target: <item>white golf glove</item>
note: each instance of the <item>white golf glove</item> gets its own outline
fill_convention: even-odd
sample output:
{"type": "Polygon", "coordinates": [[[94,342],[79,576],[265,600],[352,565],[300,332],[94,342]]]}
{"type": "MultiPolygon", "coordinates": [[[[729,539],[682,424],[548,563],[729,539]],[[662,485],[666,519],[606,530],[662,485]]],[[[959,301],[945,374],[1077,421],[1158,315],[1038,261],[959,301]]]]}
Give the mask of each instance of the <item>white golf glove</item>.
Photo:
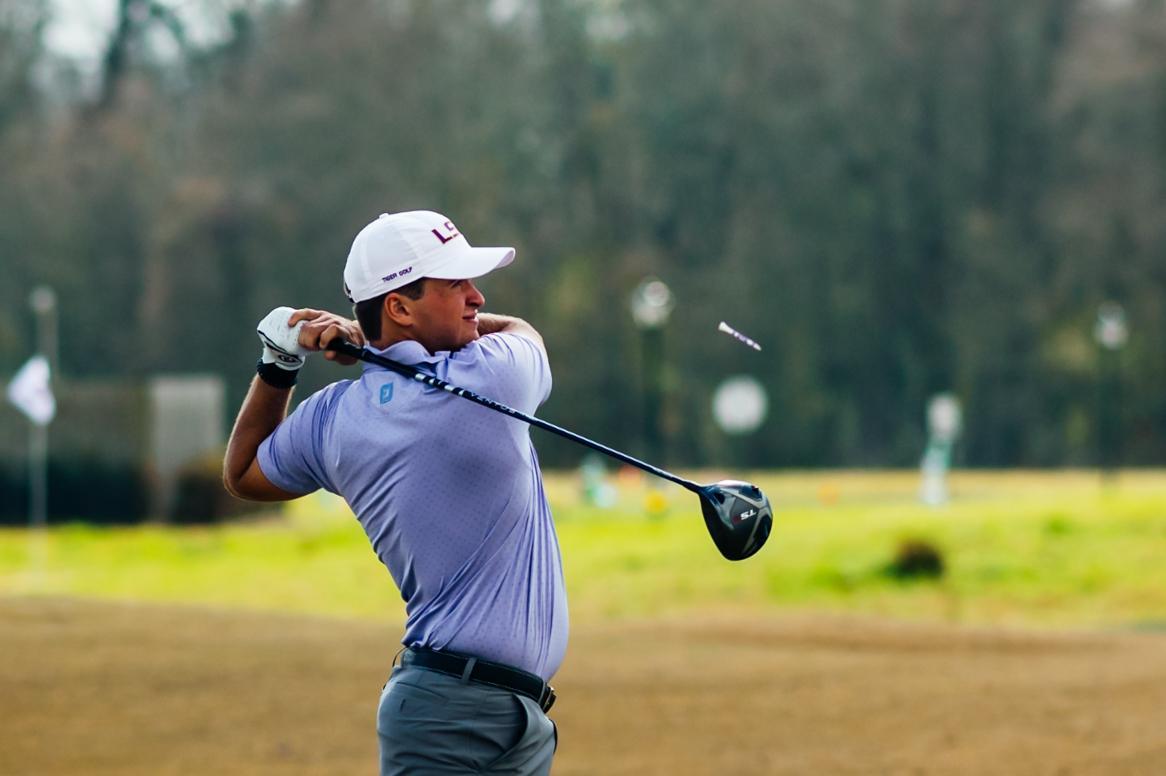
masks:
{"type": "Polygon", "coordinates": [[[294,372],[300,369],[305,363],[305,358],[309,351],[300,346],[298,339],[304,320],[291,327],[287,323],[295,310],[289,307],[277,307],[265,316],[257,325],[257,333],[263,344],[261,363],[265,365],[272,364],[285,371],[294,372]]]}

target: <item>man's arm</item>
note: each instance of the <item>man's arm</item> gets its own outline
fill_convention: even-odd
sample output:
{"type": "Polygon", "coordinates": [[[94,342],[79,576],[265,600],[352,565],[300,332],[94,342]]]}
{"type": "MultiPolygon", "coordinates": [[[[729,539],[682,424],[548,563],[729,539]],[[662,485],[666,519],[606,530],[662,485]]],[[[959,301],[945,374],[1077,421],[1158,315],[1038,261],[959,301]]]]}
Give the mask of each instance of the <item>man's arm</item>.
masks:
{"type": "Polygon", "coordinates": [[[521,335],[535,342],[542,351],[546,353],[545,345],[541,336],[533,326],[524,320],[516,317],[486,313],[478,313],[478,333],[483,336],[496,333],[511,333],[521,335]]]}
{"type": "MultiPolygon", "coordinates": [[[[240,498],[259,501],[282,501],[297,498],[300,494],[288,492],[271,483],[260,468],[257,458],[259,447],[275,430],[286,417],[296,373],[307,353],[324,349],[333,338],[341,337],[363,345],[363,337],[357,322],[323,311],[303,309],[292,312],[285,320],[274,311],[261,322],[259,329],[261,341],[265,344],[264,362],[274,362],[275,357],[284,363],[281,368],[289,372],[290,382],[283,386],[271,384],[262,377],[263,370],[254,378],[237,418],[228,443],[223,470],[224,485],[230,493],[240,498]],[[268,358],[269,349],[274,357],[268,358]]],[[[328,351],[325,358],[348,364],[355,363],[354,359],[328,351]]]]}
{"type": "Polygon", "coordinates": [[[258,463],[257,456],[259,446],[276,428],[286,416],[292,389],[270,386],[257,376],[253,380],[235,423],[228,443],[224,466],[224,485],[231,494],[244,499],[259,501],[282,501],[296,498],[299,494],[289,493],[272,484],[263,473],[258,463]]]}

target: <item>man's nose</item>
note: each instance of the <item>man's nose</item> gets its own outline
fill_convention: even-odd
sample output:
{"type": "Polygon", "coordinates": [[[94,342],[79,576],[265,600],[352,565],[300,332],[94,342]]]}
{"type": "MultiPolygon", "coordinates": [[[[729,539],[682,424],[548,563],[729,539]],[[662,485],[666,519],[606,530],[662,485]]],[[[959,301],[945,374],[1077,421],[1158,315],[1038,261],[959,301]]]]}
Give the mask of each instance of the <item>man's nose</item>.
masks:
{"type": "Polygon", "coordinates": [[[485,299],[484,295],[481,292],[472,282],[468,282],[469,292],[466,299],[467,306],[478,307],[484,305],[485,299]]]}

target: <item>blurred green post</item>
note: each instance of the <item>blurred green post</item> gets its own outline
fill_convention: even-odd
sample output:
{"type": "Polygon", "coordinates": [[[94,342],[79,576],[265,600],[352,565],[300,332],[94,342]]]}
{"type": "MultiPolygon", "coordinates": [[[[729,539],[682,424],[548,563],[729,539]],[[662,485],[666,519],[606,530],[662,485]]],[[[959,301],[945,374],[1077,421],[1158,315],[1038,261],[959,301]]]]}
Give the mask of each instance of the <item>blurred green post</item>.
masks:
{"type": "Polygon", "coordinates": [[[951,393],[941,393],[932,397],[927,408],[928,443],[921,462],[922,478],[920,497],[922,502],[931,506],[940,506],[947,503],[949,496],[947,477],[951,463],[954,445],[960,432],[962,421],[962,411],[958,399],[951,393]]]}
{"type": "Polygon", "coordinates": [[[1121,403],[1122,399],[1120,352],[1128,340],[1128,328],[1125,312],[1121,305],[1111,301],[1102,304],[1099,308],[1094,330],[1094,338],[1099,347],[1098,362],[1097,421],[1097,452],[1099,465],[1103,479],[1111,479],[1120,465],[1122,441],[1121,403]]]}
{"type": "Polygon", "coordinates": [[[663,331],[674,305],[674,298],[668,286],[657,278],[647,277],[639,284],[632,295],[631,308],[633,318],[641,334],[644,405],[643,430],[644,454],[646,460],[658,466],[664,464],[663,457],[664,448],[662,434],[661,413],[663,404],[664,342],[663,331]]]}

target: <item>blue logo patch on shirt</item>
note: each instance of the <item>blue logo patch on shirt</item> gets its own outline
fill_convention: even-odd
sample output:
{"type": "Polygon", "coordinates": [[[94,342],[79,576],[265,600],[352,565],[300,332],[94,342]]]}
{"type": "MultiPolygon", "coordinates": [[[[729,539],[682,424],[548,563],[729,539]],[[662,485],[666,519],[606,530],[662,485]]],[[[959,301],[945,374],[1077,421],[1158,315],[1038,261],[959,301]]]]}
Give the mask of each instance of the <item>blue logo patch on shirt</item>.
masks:
{"type": "Polygon", "coordinates": [[[387,403],[393,399],[393,383],[387,383],[380,388],[380,403],[383,404],[387,403]]]}

